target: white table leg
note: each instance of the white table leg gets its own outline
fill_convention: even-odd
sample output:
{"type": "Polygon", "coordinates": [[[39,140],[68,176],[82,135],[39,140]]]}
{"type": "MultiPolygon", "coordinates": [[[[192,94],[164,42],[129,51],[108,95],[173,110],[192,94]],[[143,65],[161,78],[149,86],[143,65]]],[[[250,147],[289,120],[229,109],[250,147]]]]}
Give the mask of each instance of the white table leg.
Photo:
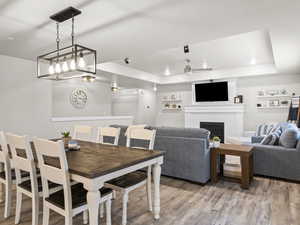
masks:
{"type": "Polygon", "coordinates": [[[159,219],[160,217],[160,182],[161,172],[161,168],[160,164],[156,163],[154,166],[153,171],[154,189],[154,217],[155,219],[159,219]]]}
{"type": "Polygon", "coordinates": [[[98,225],[99,223],[99,206],[101,197],[101,193],[99,191],[100,188],[94,187],[92,188],[90,187],[85,188],[88,190],[87,197],[87,201],[89,212],[89,224],[92,225],[98,225]]]}

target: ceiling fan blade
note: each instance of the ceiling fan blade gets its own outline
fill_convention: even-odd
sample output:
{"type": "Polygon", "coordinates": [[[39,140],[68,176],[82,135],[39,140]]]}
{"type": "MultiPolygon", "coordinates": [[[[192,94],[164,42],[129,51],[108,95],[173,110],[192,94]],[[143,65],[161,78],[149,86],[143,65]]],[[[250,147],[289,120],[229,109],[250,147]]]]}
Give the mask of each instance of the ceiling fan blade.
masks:
{"type": "Polygon", "coordinates": [[[200,72],[207,71],[211,71],[214,69],[210,68],[196,68],[191,70],[193,71],[191,72],[200,72]]]}

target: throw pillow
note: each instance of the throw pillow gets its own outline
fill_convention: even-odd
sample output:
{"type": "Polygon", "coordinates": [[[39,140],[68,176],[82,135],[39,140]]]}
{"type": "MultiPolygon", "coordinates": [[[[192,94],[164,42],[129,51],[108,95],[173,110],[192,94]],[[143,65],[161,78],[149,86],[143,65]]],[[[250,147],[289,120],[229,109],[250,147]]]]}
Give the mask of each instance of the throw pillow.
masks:
{"type": "Polygon", "coordinates": [[[278,145],[279,144],[279,140],[282,132],[280,131],[282,130],[277,130],[277,131],[272,133],[272,141],[268,144],[271,145],[278,145]]]}
{"type": "Polygon", "coordinates": [[[276,124],[269,124],[267,128],[267,132],[266,133],[267,135],[272,133],[275,131],[273,131],[276,126],[276,124]]]}
{"type": "Polygon", "coordinates": [[[261,136],[262,131],[262,127],[265,125],[263,124],[259,125],[258,125],[256,132],[256,135],[254,136],[261,136]]]}
{"type": "Polygon", "coordinates": [[[260,144],[265,145],[269,145],[269,143],[271,143],[273,139],[273,135],[272,134],[268,134],[270,135],[265,136],[261,142],[260,144]]]}
{"type": "Polygon", "coordinates": [[[296,130],[293,128],[287,128],[282,134],[280,137],[279,142],[280,145],[287,148],[295,148],[298,140],[298,130],[296,130]]]}

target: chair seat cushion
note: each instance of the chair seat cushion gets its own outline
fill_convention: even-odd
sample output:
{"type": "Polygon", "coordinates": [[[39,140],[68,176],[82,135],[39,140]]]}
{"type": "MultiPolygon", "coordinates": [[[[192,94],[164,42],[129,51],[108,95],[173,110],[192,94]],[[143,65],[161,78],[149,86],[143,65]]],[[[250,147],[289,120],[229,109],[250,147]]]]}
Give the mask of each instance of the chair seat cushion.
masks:
{"type": "MultiPolygon", "coordinates": [[[[31,180],[29,180],[31,179],[27,180],[18,185],[20,187],[30,192],[32,192],[31,185],[31,180]]],[[[49,189],[55,188],[61,186],[61,185],[51,182],[48,181],[48,185],[49,189]]],[[[42,192],[42,181],[41,177],[38,177],[37,182],[38,180],[38,192],[42,192]]]]}
{"type": "MultiPolygon", "coordinates": [[[[21,172],[21,178],[29,177],[30,175],[28,172],[22,171],[21,172]]],[[[11,171],[12,180],[15,180],[16,178],[15,170],[13,168],[11,171]]],[[[0,178],[5,179],[6,179],[5,172],[3,171],[4,172],[0,172],[0,178]]]]}
{"type": "MultiPolygon", "coordinates": [[[[72,206],[73,209],[83,206],[87,204],[87,200],[86,198],[87,192],[84,188],[82,184],[79,183],[71,186],[72,206]]],[[[64,194],[64,190],[61,190],[52,194],[47,198],[45,200],[54,205],[62,209],[66,208],[65,207],[64,194]]],[[[105,196],[112,193],[112,190],[108,188],[102,188],[99,190],[101,194],[101,199],[104,195],[105,196]]]]}
{"type": "Polygon", "coordinates": [[[114,179],[107,182],[108,184],[122,188],[127,188],[135,185],[147,179],[147,174],[143,172],[137,171],[136,171],[114,179]]]}

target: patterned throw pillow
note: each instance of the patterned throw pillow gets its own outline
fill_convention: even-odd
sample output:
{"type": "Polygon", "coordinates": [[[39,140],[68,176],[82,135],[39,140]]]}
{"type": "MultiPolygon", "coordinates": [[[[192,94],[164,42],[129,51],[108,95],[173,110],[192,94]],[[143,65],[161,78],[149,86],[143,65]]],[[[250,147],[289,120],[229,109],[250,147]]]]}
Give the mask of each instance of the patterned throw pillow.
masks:
{"type": "Polygon", "coordinates": [[[275,132],[269,134],[265,136],[263,140],[262,140],[260,144],[267,145],[278,145],[280,136],[281,135],[281,131],[280,129],[275,132]]]}
{"type": "Polygon", "coordinates": [[[273,140],[273,134],[268,134],[270,135],[265,136],[261,142],[260,144],[265,145],[269,145],[273,140]]]}
{"type": "Polygon", "coordinates": [[[266,124],[262,124],[258,126],[256,132],[256,136],[263,136],[267,135],[268,129],[268,125],[266,124]]]}
{"type": "Polygon", "coordinates": [[[261,130],[262,132],[262,126],[263,128],[264,124],[260,124],[262,125],[258,125],[257,127],[255,136],[261,136],[261,132],[262,134],[261,130]]]}

